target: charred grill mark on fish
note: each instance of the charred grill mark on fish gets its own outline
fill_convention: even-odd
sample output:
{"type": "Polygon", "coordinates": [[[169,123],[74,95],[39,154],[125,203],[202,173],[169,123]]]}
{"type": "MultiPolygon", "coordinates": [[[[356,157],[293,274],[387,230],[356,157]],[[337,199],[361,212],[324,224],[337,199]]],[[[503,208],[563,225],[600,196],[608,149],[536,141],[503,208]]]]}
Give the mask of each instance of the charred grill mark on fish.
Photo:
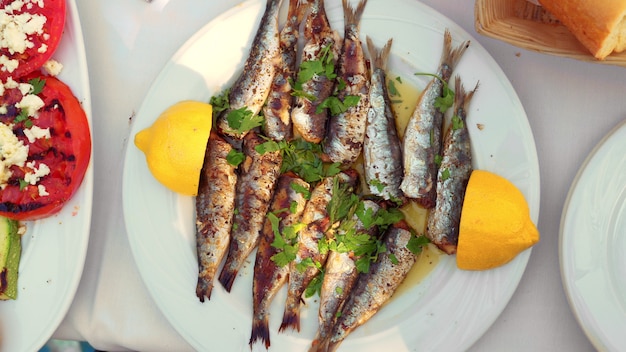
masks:
{"type": "Polygon", "coordinates": [[[466,122],[469,104],[478,86],[473,90],[466,93],[460,78],[456,76],[455,87],[454,113],[444,141],[442,160],[437,179],[437,193],[436,206],[429,214],[427,222],[427,235],[431,241],[448,254],[455,254],[457,245],[461,212],[466,188],[472,169],[472,163],[470,137],[466,122]]]}
{"type": "Polygon", "coordinates": [[[336,93],[338,99],[345,103],[347,97],[359,99],[356,105],[348,106],[346,111],[342,112],[335,116],[330,115],[326,137],[323,143],[324,151],[331,161],[347,165],[352,164],[361,153],[365,134],[365,129],[369,104],[369,87],[370,83],[368,63],[365,57],[360,38],[360,20],[366,5],[367,0],[361,0],[355,8],[351,7],[347,0],[343,0],[342,4],[344,11],[345,28],[344,33],[343,49],[339,60],[339,64],[336,87],[340,87],[336,93]]]}
{"type": "Polygon", "coordinates": [[[269,94],[272,82],[276,73],[276,62],[279,52],[279,30],[278,19],[280,7],[282,0],[268,0],[266,7],[251,47],[250,53],[246,61],[242,72],[231,87],[229,97],[229,108],[220,113],[217,119],[217,126],[219,133],[235,140],[241,140],[248,131],[242,132],[232,129],[228,121],[228,116],[231,111],[243,108],[248,109],[253,115],[257,115],[261,110],[269,94]]]}
{"type": "Polygon", "coordinates": [[[213,286],[213,280],[222,259],[228,249],[234,206],[234,199],[237,176],[234,166],[225,159],[233,147],[213,131],[209,138],[206,151],[204,165],[200,176],[198,194],[196,198],[196,243],[199,268],[198,281],[196,289],[196,294],[202,303],[205,298],[210,299],[213,286]]]}
{"type": "Polygon", "coordinates": [[[444,34],[444,46],[438,70],[435,77],[431,79],[418,100],[417,105],[410,119],[405,131],[403,142],[404,177],[400,188],[407,197],[415,199],[418,203],[427,208],[431,208],[435,205],[437,174],[438,167],[436,159],[440,154],[442,143],[442,134],[444,114],[436,105],[437,99],[442,97],[444,86],[448,82],[455,67],[469,45],[469,41],[463,42],[457,48],[452,48],[452,40],[450,32],[446,30],[444,34]]]}
{"type": "MultiPolygon", "coordinates": [[[[266,218],[264,225],[255,260],[253,283],[253,321],[250,342],[251,347],[259,338],[268,349],[270,345],[270,333],[268,323],[270,305],[276,294],[287,280],[289,272],[289,265],[279,266],[271,258],[280,251],[272,246],[275,236],[271,222],[266,218]]],[[[300,220],[307,200],[303,194],[297,191],[295,185],[303,189],[309,189],[309,184],[293,173],[289,172],[280,176],[277,182],[275,193],[270,210],[279,220],[278,231],[282,233],[286,227],[297,224],[300,220]],[[293,203],[297,204],[294,208],[293,203]]]]}
{"type": "Polygon", "coordinates": [[[389,96],[385,72],[392,42],[391,38],[379,52],[376,48],[371,39],[367,36],[367,43],[372,61],[372,68],[370,90],[370,106],[367,117],[367,124],[363,151],[365,176],[370,192],[386,200],[392,200],[400,202],[404,196],[400,188],[403,177],[402,148],[396,125],[396,119],[389,96]]]}
{"type": "Polygon", "coordinates": [[[257,246],[267,211],[271,202],[276,181],[279,175],[282,159],[281,151],[272,151],[261,154],[254,148],[264,142],[264,139],[253,131],[244,136],[244,148],[245,160],[239,167],[240,173],[236,187],[235,200],[236,211],[233,220],[233,226],[231,232],[231,239],[227,258],[218,279],[229,293],[240,268],[253,250],[257,246]]]}

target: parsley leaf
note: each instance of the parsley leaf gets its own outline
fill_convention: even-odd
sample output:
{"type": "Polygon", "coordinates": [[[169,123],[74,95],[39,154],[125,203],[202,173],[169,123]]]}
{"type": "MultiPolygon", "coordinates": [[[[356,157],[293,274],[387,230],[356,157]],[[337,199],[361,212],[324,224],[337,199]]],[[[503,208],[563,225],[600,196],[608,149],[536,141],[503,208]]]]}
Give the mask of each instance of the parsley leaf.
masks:
{"type": "Polygon", "coordinates": [[[457,115],[454,115],[451,120],[451,124],[452,130],[456,130],[464,128],[464,123],[462,119],[457,115]]]}
{"type": "Polygon", "coordinates": [[[453,104],[454,100],[454,92],[449,86],[447,82],[443,80],[443,78],[437,75],[429,73],[415,73],[415,75],[422,75],[431,76],[437,79],[443,83],[443,88],[442,95],[436,98],[434,105],[441,113],[445,113],[453,104]]]}
{"type": "Polygon", "coordinates": [[[450,178],[450,170],[447,168],[441,171],[441,180],[444,181],[450,178]]]}
{"type": "Polygon", "coordinates": [[[311,143],[299,138],[290,142],[282,141],[278,143],[283,153],[283,162],[281,166],[281,173],[291,171],[303,178],[306,182],[310,183],[318,181],[327,176],[333,176],[340,172],[339,164],[335,164],[325,165],[321,158],[322,152],[322,148],[320,144],[311,143]]]}
{"type": "Polygon", "coordinates": [[[218,95],[211,97],[209,103],[212,105],[213,117],[216,117],[220,113],[226,110],[230,107],[229,100],[230,88],[223,91],[223,92],[218,95]]]}
{"type": "Polygon", "coordinates": [[[42,92],[44,86],[46,82],[45,79],[39,78],[34,78],[30,80],[29,81],[29,85],[30,83],[33,87],[30,93],[31,94],[36,95],[42,92]]]}
{"type": "Polygon", "coordinates": [[[391,97],[392,96],[400,96],[400,93],[395,84],[395,81],[393,80],[389,80],[388,83],[388,91],[391,97]]]}
{"type": "Polygon", "coordinates": [[[306,226],[301,223],[285,226],[282,233],[280,231],[280,219],[276,214],[276,212],[271,212],[266,215],[270,222],[274,236],[274,240],[271,245],[273,247],[280,250],[270,258],[275,262],[277,266],[283,266],[287,265],[296,258],[297,248],[298,250],[297,236],[300,230],[306,226]]]}
{"type": "Polygon", "coordinates": [[[417,255],[421,253],[423,249],[423,247],[430,243],[429,239],[424,235],[417,235],[413,232],[412,235],[407,244],[406,247],[408,249],[414,254],[417,255]]]}
{"type": "Polygon", "coordinates": [[[240,165],[245,159],[245,155],[241,152],[240,152],[235,149],[231,149],[227,155],[226,158],[227,162],[232,165],[236,167],[240,165]]]}
{"type": "Polygon", "coordinates": [[[298,193],[302,194],[305,199],[310,199],[311,193],[311,191],[307,188],[302,185],[298,184],[299,183],[292,182],[289,187],[298,193]]]}
{"type": "Polygon", "coordinates": [[[243,107],[235,110],[231,110],[228,114],[226,118],[229,126],[235,133],[241,134],[248,131],[252,130],[254,128],[262,125],[264,121],[264,118],[258,115],[254,115],[247,107],[243,107]]]}
{"type": "Polygon", "coordinates": [[[334,61],[334,56],[331,50],[332,45],[330,44],[321,49],[319,59],[315,60],[309,60],[303,61],[300,65],[296,80],[292,85],[293,88],[292,95],[306,98],[311,101],[315,101],[318,97],[307,93],[303,89],[303,84],[311,80],[317,76],[325,76],[330,80],[334,80],[336,77],[334,61]]]}

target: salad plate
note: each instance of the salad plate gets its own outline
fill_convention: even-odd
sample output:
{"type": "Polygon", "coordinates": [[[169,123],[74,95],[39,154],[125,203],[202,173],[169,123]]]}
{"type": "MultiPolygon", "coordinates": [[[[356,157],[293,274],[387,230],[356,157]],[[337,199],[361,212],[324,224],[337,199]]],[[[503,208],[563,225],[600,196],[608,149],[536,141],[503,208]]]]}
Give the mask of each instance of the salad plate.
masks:
{"type": "MultiPolygon", "coordinates": [[[[151,175],[142,152],[130,144],[125,155],[123,181],[123,210],[131,249],[141,275],[153,299],[175,329],[197,350],[212,351],[231,350],[248,351],[252,320],[252,278],[254,258],[252,253],[229,294],[216,282],[210,300],[201,304],[195,293],[198,271],[195,240],[194,198],[176,194],[161,186],[151,175]]],[[[392,55],[389,70],[419,89],[423,88],[431,77],[414,74],[418,72],[436,72],[443,44],[444,30],[449,29],[456,45],[468,39],[472,43],[455,71],[468,89],[481,82],[470,108],[468,124],[471,136],[475,168],[492,171],[512,181],[524,194],[529,204],[532,220],[536,223],[539,210],[540,185],[537,155],[533,136],[524,110],[512,86],[495,61],[480,44],[458,25],[434,10],[414,0],[369,0],[361,21],[362,40],[368,35],[378,47],[393,37],[392,55]]],[[[339,350],[377,351],[383,348],[398,351],[466,350],[489,328],[507,304],[525,270],[531,251],[527,250],[506,265],[490,271],[473,272],[457,270],[454,256],[440,256],[435,266],[422,280],[406,288],[369,321],[350,335],[339,350]]],[[[230,85],[242,68],[265,7],[265,0],[248,0],[220,15],[193,35],[167,63],[152,85],[134,119],[130,138],[151,124],[169,106],[182,100],[208,101],[230,85]]],[[[317,299],[308,299],[302,310],[301,332],[278,333],[286,293],[283,289],[274,299],[270,315],[270,351],[307,351],[317,327],[317,299]]],[[[343,11],[339,0],[326,0],[326,9],[332,27],[343,34],[343,11]]],[[[253,350],[266,350],[262,343],[256,343],[253,350]]]]}
{"type": "MultiPolygon", "coordinates": [[[[0,302],[0,351],[35,351],[42,347],[51,337],[67,313],[78,287],[84,266],[89,238],[92,206],[93,172],[91,162],[77,191],[60,212],[47,218],[33,221],[23,221],[27,231],[22,237],[22,252],[19,269],[17,300],[0,302]]],[[[91,122],[91,102],[86,58],[82,30],[75,1],[67,0],[66,6],[67,16],[64,30],[59,46],[51,58],[63,64],[63,69],[57,77],[70,87],[85,111],[89,122],[91,122]]]]}
{"type": "Polygon", "coordinates": [[[626,218],[626,155],[624,151],[626,147],[626,121],[623,121],[604,137],[593,150],[582,165],[571,186],[562,214],[559,245],[562,280],[571,307],[580,325],[593,345],[600,351],[617,351],[626,346],[626,283],[626,218]]]}

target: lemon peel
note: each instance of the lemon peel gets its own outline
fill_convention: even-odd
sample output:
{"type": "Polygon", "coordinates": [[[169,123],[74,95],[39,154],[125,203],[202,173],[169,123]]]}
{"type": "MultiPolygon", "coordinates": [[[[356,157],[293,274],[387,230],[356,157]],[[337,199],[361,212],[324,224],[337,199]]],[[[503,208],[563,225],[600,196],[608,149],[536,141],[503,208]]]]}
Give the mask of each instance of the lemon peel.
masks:
{"type": "Polygon", "coordinates": [[[154,177],[168,189],[181,194],[193,196],[197,195],[200,172],[202,168],[207,144],[212,125],[212,106],[207,103],[189,100],[185,100],[177,103],[166,109],[154,122],[151,126],[140,131],[135,135],[134,142],[137,148],[144,153],[149,169],[154,177]]]}
{"type": "Polygon", "coordinates": [[[539,241],[539,232],[530,217],[528,205],[522,193],[516,186],[506,179],[493,173],[482,170],[474,170],[471,175],[466,190],[460,223],[458,243],[456,257],[457,267],[466,270],[487,270],[506,264],[519,254],[539,241]]]}

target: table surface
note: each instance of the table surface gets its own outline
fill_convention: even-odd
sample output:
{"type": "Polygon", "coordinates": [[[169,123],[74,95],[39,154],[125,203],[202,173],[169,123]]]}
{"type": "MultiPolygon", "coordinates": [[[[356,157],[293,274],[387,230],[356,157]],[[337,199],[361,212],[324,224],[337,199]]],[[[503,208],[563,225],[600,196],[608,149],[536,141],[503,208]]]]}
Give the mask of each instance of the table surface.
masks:
{"type": "MultiPolygon", "coordinates": [[[[94,201],[90,240],[83,276],[70,310],[54,334],[54,338],[88,341],[95,348],[105,350],[179,351],[192,349],[170,325],[150,297],[133,260],[123,222],[121,184],[124,153],[129,142],[132,120],[151,84],[169,58],[189,37],[210,20],[238,4],[241,0],[202,1],[180,0],[108,0],[104,1],[76,0],[84,33],[92,95],[94,147],[94,201]]],[[[457,23],[476,38],[495,59],[511,82],[525,108],[535,139],[541,171],[541,203],[538,224],[542,239],[534,248],[526,270],[516,291],[500,316],[470,350],[477,351],[589,351],[594,349],[578,324],[568,304],[561,280],[558,251],[559,224],[565,200],[572,181],[585,158],[602,137],[626,117],[626,100],[624,96],[626,68],[582,62],[531,52],[477,34],[474,28],[473,2],[466,0],[422,0],[427,4],[457,23]]]]}

